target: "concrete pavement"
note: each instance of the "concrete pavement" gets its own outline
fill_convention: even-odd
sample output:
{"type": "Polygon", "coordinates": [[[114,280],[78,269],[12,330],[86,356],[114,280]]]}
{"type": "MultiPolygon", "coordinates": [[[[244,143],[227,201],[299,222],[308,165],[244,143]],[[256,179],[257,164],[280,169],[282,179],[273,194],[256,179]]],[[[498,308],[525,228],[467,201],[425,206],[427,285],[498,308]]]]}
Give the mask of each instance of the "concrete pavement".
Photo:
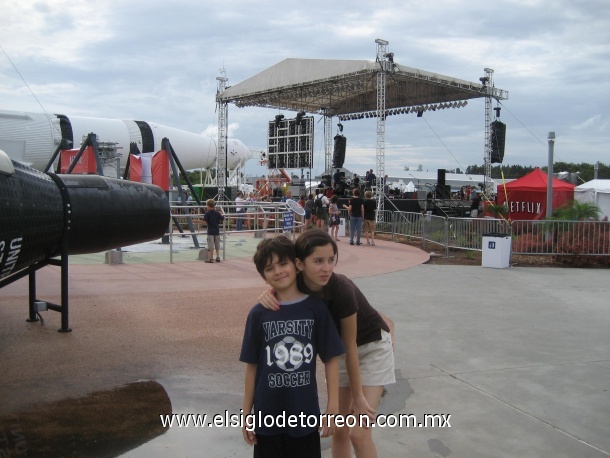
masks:
{"type": "MultiPolygon", "coordinates": [[[[407,246],[379,240],[376,247],[350,246],[342,239],[337,270],[353,278],[375,307],[394,322],[397,383],[388,387],[379,410],[383,414],[411,414],[421,422],[426,414],[444,414],[451,428],[376,428],[374,433],[380,457],[601,457],[610,455],[610,332],[610,309],[606,284],[608,270],[511,267],[507,269],[423,264],[428,254],[407,246]]],[[[227,260],[213,266],[197,260],[197,249],[176,250],[177,263],[171,264],[160,246],[162,260],[134,247],[123,265],[103,265],[103,256],[73,257],[70,268],[71,334],[58,334],[59,315],[47,311],[45,325],[27,323],[27,282],[22,280],[0,290],[0,431],[14,431],[14,418],[20,418],[25,445],[36,443],[28,432],[30,419],[40,411],[57,409],[58,401],[69,399],[79,402],[93,392],[112,393],[118,386],[151,379],[163,386],[173,413],[207,414],[240,411],[243,367],[237,360],[245,315],[265,286],[250,261],[257,240],[244,235],[227,241],[227,260]]],[[[132,446],[122,449],[125,456],[194,456],[239,457],[252,455],[238,428],[171,428],[155,437],[139,440],[137,431],[131,434],[132,446]]],[[[58,268],[48,267],[39,272],[39,297],[58,297],[58,268]]],[[[99,417],[84,429],[95,434],[104,418],[99,417]]],[[[156,404],[149,407],[149,416],[157,417],[156,404]]],[[[130,405],[116,405],[129,415],[130,405]]],[[[65,443],[64,454],[76,446],[65,443]]],[[[331,457],[327,447],[322,456],[331,457]]]]}

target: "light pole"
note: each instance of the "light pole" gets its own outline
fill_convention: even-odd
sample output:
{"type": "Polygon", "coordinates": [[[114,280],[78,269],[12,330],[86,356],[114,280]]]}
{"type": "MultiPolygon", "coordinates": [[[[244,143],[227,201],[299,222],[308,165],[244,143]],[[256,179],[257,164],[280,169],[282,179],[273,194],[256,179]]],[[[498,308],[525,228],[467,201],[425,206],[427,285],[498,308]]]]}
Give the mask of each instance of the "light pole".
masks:
{"type": "Polygon", "coordinates": [[[548,168],[547,191],[546,214],[546,220],[551,219],[553,209],[552,208],[552,191],[553,169],[553,157],[555,137],[555,132],[549,132],[548,137],[548,168]]]}

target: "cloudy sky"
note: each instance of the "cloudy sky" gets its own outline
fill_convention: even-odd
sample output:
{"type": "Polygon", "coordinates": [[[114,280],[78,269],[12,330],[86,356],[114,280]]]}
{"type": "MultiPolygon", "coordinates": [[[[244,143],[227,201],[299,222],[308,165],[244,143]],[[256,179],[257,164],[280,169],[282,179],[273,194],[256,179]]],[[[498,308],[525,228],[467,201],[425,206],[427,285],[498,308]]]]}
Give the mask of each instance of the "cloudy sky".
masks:
{"type": "MultiPolygon", "coordinates": [[[[509,99],[502,102],[501,120],[507,124],[505,164],[547,165],[547,132],[556,131],[555,161],[610,163],[610,3],[606,0],[532,0],[484,1],[439,0],[435,1],[387,0],[375,6],[373,1],[266,1],[224,0],[220,2],[181,0],[105,0],[101,3],[88,0],[0,0],[2,22],[0,37],[0,109],[151,121],[189,131],[215,136],[217,121],[215,107],[216,79],[224,67],[231,86],[287,58],[357,59],[376,60],[376,38],[386,39],[397,63],[478,83],[486,67],[494,69],[495,86],[509,92],[509,99]]],[[[403,168],[422,165],[424,170],[455,169],[483,163],[484,129],[484,99],[475,99],[464,108],[427,113],[420,119],[413,114],[389,117],[386,128],[386,174],[404,175],[403,168]]],[[[374,119],[344,122],[348,146],[345,167],[360,173],[375,166],[376,126],[374,119]]],[[[258,151],[266,148],[266,123],[277,114],[273,109],[239,108],[229,105],[230,135],[258,151]]],[[[323,171],[323,122],[317,122],[314,173],[323,171]]],[[[246,167],[247,174],[259,172],[254,159],[246,167]]]]}

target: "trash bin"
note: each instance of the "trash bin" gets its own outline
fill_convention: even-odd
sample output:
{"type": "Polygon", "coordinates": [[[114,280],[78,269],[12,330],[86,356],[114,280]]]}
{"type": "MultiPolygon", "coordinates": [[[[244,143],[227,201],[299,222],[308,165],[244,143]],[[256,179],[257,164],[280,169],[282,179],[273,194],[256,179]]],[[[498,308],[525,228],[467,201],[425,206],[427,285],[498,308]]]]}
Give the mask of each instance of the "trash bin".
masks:
{"type": "Polygon", "coordinates": [[[488,234],[483,234],[482,243],[482,267],[499,268],[506,268],[510,266],[511,244],[512,240],[510,234],[494,233],[490,233],[488,234]]]}

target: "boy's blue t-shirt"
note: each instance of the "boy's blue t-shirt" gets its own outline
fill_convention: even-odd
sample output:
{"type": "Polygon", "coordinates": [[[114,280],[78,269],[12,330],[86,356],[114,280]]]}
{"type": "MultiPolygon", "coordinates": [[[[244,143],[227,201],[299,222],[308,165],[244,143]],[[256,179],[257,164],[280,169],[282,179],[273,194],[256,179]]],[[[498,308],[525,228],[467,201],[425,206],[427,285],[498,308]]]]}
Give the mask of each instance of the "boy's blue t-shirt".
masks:
{"type": "Polygon", "coordinates": [[[311,433],[316,430],[318,425],[311,427],[289,427],[288,422],[289,415],[314,415],[319,419],[320,412],[316,379],[316,358],[318,354],[323,362],[346,352],[326,305],[322,300],[306,295],[300,300],[289,303],[282,303],[279,311],[271,311],[258,304],[252,308],[247,319],[240,357],[240,361],[257,365],[253,413],[262,417],[269,415],[276,417],[285,413],[285,425],[268,427],[257,423],[255,433],[265,435],[287,434],[294,437],[300,437],[311,433]]]}

